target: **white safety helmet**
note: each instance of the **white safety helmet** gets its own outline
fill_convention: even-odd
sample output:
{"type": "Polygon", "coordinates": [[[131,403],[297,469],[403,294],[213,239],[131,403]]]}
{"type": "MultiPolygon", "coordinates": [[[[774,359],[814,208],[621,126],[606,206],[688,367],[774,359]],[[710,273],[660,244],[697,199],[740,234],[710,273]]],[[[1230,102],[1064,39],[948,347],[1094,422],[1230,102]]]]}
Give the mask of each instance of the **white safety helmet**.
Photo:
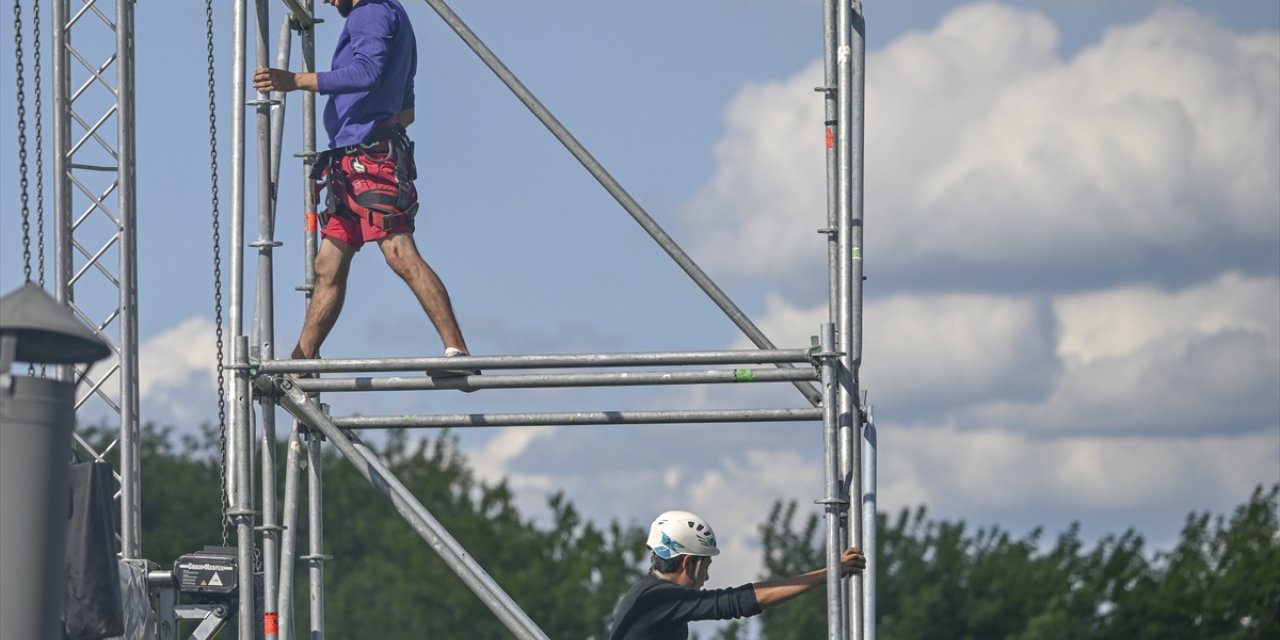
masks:
{"type": "Polygon", "coordinates": [[[701,556],[716,556],[719,552],[715,535],[709,525],[700,517],[692,513],[684,511],[668,511],[658,516],[652,524],[646,545],[660,558],[669,559],[682,555],[701,556]]]}

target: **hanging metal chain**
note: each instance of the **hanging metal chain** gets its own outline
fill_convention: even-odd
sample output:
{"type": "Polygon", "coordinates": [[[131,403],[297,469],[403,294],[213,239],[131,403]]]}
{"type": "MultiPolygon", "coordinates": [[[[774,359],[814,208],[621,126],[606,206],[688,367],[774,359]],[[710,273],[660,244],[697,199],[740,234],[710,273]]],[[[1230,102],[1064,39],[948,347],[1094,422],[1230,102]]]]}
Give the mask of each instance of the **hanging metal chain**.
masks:
{"type": "Polygon", "coordinates": [[[42,94],[42,57],[40,0],[35,0],[32,7],[33,21],[34,102],[35,118],[36,186],[37,248],[38,283],[43,287],[45,280],[45,240],[44,217],[44,186],[42,94]]]}
{"type": "Polygon", "coordinates": [[[218,405],[219,455],[221,497],[221,546],[228,546],[230,501],[227,486],[226,398],[225,386],[223,316],[221,273],[220,218],[219,211],[216,100],[216,78],[214,38],[213,0],[205,0],[206,24],[210,158],[212,241],[213,249],[217,383],[218,405]]]}
{"type": "Polygon", "coordinates": [[[31,283],[30,222],[26,139],[25,74],[23,58],[22,0],[14,0],[14,24],[16,61],[15,65],[19,159],[21,212],[22,221],[24,282],[31,283]]]}
{"type": "MultiPolygon", "coordinates": [[[[35,127],[36,181],[36,197],[37,251],[38,283],[43,289],[45,282],[45,238],[43,138],[42,83],[42,57],[40,0],[34,0],[32,8],[33,26],[33,59],[35,127]]],[[[40,376],[44,378],[47,374],[46,365],[40,364],[40,376]]]]}

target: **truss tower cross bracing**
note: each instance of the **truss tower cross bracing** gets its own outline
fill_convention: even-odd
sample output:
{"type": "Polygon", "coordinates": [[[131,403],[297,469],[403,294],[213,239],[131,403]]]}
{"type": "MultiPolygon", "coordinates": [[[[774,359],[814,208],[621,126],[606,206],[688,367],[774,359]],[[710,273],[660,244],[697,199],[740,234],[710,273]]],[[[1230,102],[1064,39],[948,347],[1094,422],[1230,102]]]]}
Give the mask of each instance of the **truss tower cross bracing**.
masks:
{"type": "Polygon", "coordinates": [[[134,2],[130,0],[79,2],[52,0],[53,118],[55,265],[54,295],[109,344],[115,357],[91,368],[63,368],[58,377],[77,382],[76,406],[78,423],[92,423],[107,415],[108,443],[96,447],[77,432],[75,439],[79,453],[98,461],[119,450],[119,537],[123,559],[141,559],[140,475],[138,461],[139,407],[138,370],[138,289],[137,284],[134,71],[133,28],[134,2]]]}

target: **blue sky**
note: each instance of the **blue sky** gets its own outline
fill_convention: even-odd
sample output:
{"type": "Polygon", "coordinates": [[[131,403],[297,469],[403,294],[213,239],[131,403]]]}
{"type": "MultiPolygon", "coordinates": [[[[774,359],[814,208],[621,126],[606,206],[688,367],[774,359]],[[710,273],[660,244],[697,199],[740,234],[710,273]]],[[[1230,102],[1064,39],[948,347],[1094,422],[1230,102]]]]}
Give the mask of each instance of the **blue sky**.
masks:
{"type": "MultiPolygon", "coordinates": [[[[1270,2],[1043,1],[1000,3],[868,2],[865,382],[881,428],[881,505],[891,510],[926,502],[935,515],[1025,531],[1037,524],[1058,532],[1077,519],[1090,537],[1137,526],[1159,545],[1174,539],[1188,510],[1223,511],[1245,499],[1254,484],[1280,481],[1280,5],[1270,2]]],[[[825,250],[814,230],[825,222],[821,151],[821,3],[814,0],[707,1],[642,3],[520,2],[457,3],[454,9],[778,345],[803,346],[825,316],[825,250]]],[[[418,150],[424,204],[418,243],[448,285],[473,352],[490,354],[717,349],[747,346],[733,326],[423,3],[409,0],[420,42],[418,150]]],[[[777,497],[809,503],[821,493],[821,439],[818,424],[477,430],[458,434],[477,469],[488,478],[508,477],[529,512],[538,514],[546,492],[562,488],[590,517],[643,523],[664,508],[688,508],[710,519],[739,565],[720,567],[716,583],[748,581],[759,571],[756,529],[777,497]]],[[[147,3],[137,8],[142,375],[145,418],[180,424],[213,416],[210,239],[203,10],[194,3],[147,3]]],[[[336,413],[473,412],[799,405],[791,387],[738,389],[500,391],[333,397],[336,413]]],[[[323,352],[329,357],[434,355],[439,343],[409,295],[376,255],[357,256],[346,310],[323,352]]],[[[283,176],[276,287],[277,350],[289,350],[300,322],[299,168],[290,163],[283,176]]],[[[21,283],[16,153],[4,158],[0,290],[21,283]]],[[[229,11],[218,7],[222,214],[229,215],[229,11]]],[[[322,25],[318,59],[326,65],[339,17],[322,25]]],[[[285,157],[297,149],[297,102],[292,102],[285,157]]],[[[0,144],[13,150],[17,127],[6,117],[0,144]]],[[[0,89],[13,102],[13,67],[5,64],[0,89]]]]}

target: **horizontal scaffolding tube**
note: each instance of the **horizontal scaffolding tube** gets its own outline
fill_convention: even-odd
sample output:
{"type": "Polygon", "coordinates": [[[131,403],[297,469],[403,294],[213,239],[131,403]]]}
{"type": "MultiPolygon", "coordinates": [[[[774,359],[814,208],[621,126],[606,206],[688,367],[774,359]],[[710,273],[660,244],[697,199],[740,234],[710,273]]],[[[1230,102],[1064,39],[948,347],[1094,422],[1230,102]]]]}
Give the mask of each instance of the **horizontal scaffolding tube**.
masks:
{"type": "Polygon", "coordinates": [[[689,410],[618,411],[479,414],[448,414],[425,416],[362,416],[332,419],[333,423],[342,428],[356,429],[379,428],[474,427],[515,426],[561,426],[584,425],[752,422],[816,421],[822,419],[822,408],[793,408],[785,409],[689,410]]]}
{"type": "Polygon", "coordinates": [[[692,352],[658,352],[602,354],[564,354],[501,356],[479,356],[403,358],[280,360],[258,362],[254,367],[259,373],[339,373],[413,371],[465,369],[512,369],[635,366],[802,363],[811,363],[809,349],[775,349],[692,352]]]}
{"type": "Polygon", "coordinates": [[[668,385],[693,384],[785,382],[798,381],[816,381],[819,377],[815,369],[753,369],[604,373],[586,373],[462,376],[434,378],[428,376],[408,377],[377,377],[302,379],[296,381],[297,386],[308,393],[326,392],[388,391],[443,389],[543,388],[562,387],[668,385]]]}

